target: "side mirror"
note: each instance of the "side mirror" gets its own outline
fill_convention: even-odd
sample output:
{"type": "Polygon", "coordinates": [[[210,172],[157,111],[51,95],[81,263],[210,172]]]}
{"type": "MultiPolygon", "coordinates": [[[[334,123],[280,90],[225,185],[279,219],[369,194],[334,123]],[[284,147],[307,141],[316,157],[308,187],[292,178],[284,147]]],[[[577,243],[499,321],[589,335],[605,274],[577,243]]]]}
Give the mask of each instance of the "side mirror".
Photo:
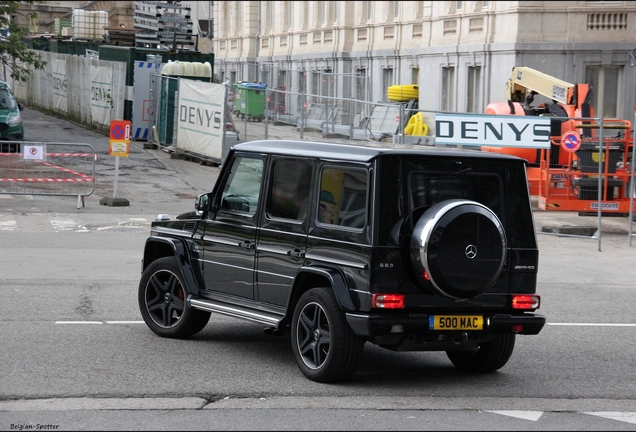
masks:
{"type": "Polygon", "coordinates": [[[19,103],[17,104],[19,111],[23,111],[24,109],[24,105],[21,103],[19,103]]]}
{"type": "Polygon", "coordinates": [[[209,206],[209,195],[207,194],[204,194],[197,196],[195,200],[195,209],[198,211],[204,211],[208,210],[209,206]]]}

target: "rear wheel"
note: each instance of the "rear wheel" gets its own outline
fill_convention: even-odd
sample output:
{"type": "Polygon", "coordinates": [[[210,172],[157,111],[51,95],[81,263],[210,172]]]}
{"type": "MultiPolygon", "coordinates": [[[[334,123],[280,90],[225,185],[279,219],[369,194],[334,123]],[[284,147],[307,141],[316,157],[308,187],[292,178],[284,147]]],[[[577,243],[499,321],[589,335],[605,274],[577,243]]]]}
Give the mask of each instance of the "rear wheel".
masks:
{"type": "Polygon", "coordinates": [[[292,346],[294,354],[300,369],[305,376],[313,381],[326,383],[345,379],[351,376],[355,371],[362,354],[365,338],[355,335],[349,326],[331,288],[314,288],[302,295],[295,309],[292,324],[292,346]]]}
{"type": "Polygon", "coordinates": [[[515,334],[501,334],[495,336],[495,339],[489,342],[481,344],[478,348],[470,351],[447,351],[446,353],[451,362],[458,368],[470,372],[491,372],[499,369],[507,363],[511,356],[514,349],[515,341],[515,334]]]}
{"type": "Polygon", "coordinates": [[[141,314],[148,327],[159,336],[171,338],[185,338],[193,335],[202,330],[209,321],[210,313],[186,307],[186,300],[189,292],[181,276],[181,270],[174,257],[164,257],[151,263],[143,273],[139,284],[138,299],[141,314]]]}

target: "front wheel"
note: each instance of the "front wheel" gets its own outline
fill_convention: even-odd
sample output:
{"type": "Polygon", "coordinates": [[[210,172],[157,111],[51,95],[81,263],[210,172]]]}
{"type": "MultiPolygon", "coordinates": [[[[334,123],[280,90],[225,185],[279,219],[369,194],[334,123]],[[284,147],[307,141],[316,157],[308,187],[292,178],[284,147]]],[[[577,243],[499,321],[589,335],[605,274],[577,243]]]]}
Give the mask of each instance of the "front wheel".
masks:
{"type": "Polygon", "coordinates": [[[183,281],[181,269],[174,257],[165,257],[152,262],[143,273],[140,281],[138,293],[138,300],[141,314],[148,327],[159,336],[170,338],[186,338],[195,334],[202,330],[208,322],[211,314],[206,312],[186,307],[186,300],[189,293],[187,286],[183,281]]]}
{"type": "Polygon", "coordinates": [[[361,357],[365,341],[363,337],[355,335],[349,326],[331,288],[314,288],[303,294],[295,308],[292,324],[292,346],[294,354],[300,369],[305,376],[311,380],[324,383],[346,379],[354,373],[361,357]]]}
{"type": "Polygon", "coordinates": [[[459,369],[470,372],[492,372],[501,368],[507,363],[511,356],[514,349],[515,341],[515,334],[501,334],[495,336],[494,340],[479,345],[476,349],[469,351],[447,351],[446,354],[453,364],[459,369]]]}

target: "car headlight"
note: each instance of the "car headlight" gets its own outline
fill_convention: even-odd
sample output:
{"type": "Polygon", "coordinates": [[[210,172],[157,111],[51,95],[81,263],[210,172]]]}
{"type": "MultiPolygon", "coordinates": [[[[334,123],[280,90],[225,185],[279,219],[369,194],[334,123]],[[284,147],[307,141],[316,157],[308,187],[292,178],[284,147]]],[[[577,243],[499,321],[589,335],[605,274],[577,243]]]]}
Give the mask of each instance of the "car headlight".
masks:
{"type": "Polygon", "coordinates": [[[14,126],[18,125],[22,123],[21,117],[18,115],[19,116],[15,116],[8,119],[7,122],[9,125],[14,126]]]}

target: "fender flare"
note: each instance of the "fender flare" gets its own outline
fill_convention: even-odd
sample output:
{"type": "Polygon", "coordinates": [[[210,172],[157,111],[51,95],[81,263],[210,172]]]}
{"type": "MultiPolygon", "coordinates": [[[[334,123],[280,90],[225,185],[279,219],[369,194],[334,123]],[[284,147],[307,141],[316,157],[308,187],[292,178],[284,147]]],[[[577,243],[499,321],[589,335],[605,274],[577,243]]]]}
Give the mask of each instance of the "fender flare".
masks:
{"type": "Polygon", "coordinates": [[[328,279],[335,292],[337,301],[342,309],[349,312],[355,310],[355,307],[350,295],[346,281],[342,273],[336,269],[320,267],[307,266],[300,269],[298,276],[304,273],[313,273],[324,277],[328,279]]]}
{"type": "Polygon", "coordinates": [[[157,259],[170,256],[164,252],[158,251],[154,248],[160,244],[165,248],[166,246],[170,248],[174,257],[176,258],[181,269],[184,280],[188,287],[190,293],[195,296],[199,296],[199,285],[198,280],[201,280],[196,277],[187,245],[185,239],[181,239],[165,237],[154,236],[147,238],[144,248],[142,272],[147,268],[149,264],[157,259]]]}

